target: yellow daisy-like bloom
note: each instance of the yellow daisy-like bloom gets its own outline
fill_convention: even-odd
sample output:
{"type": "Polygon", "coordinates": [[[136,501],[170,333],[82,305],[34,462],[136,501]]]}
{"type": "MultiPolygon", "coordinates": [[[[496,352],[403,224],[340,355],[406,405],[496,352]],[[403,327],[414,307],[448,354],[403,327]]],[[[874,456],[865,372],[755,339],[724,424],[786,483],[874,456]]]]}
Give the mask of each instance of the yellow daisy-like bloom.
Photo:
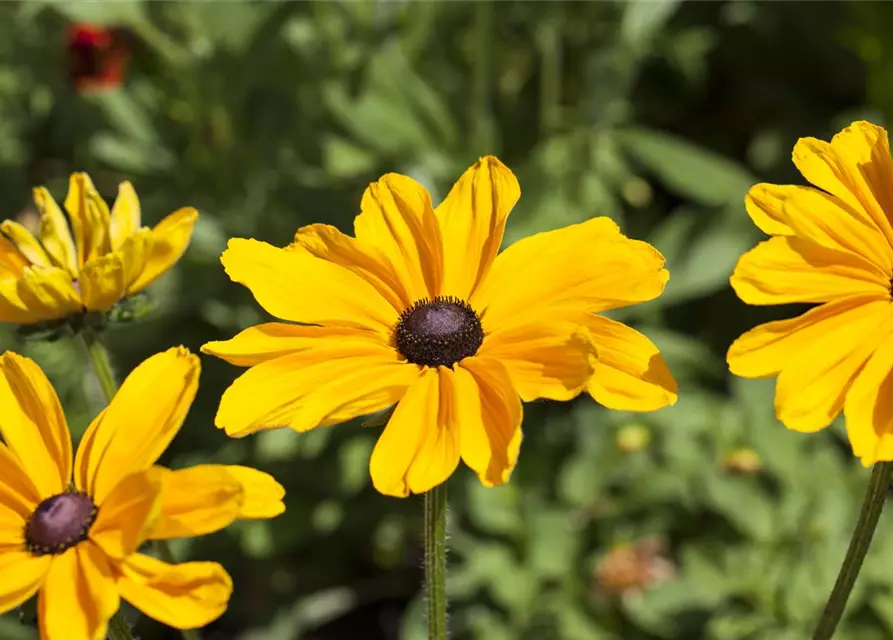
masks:
{"type": "Polygon", "coordinates": [[[199,213],[193,208],[182,208],[171,214],[152,229],[141,227],[140,203],[130,182],[121,182],[117,199],[110,211],[85,173],[71,175],[69,191],[64,203],[71,222],[71,230],[60,208],[47,190],[41,187],[34,190],[34,199],[40,214],[39,242],[23,225],[11,220],[0,222],[0,310],[0,321],[24,325],[59,319],[89,311],[103,313],[123,298],[141,291],[171,267],[181,257],[189,242],[199,213]]]}
{"type": "Polygon", "coordinates": [[[777,376],[775,407],[778,419],[794,431],[815,432],[829,425],[843,408],[851,448],[866,466],[880,460],[893,460],[893,305],[890,298],[893,273],[893,165],[886,130],[866,122],[856,122],[834,136],[830,143],[811,138],[800,139],[794,148],[793,161],[801,173],[815,187],[763,184],[753,186],[746,199],[747,210],[757,227],[772,237],[741,257],[730,281],[741,300],[750,304],[816,303],[820,304],[794,319],[765,323],[740,336],[730,347],[727,358],[732,373],[749,378],[777,376]]]}
{"type": "Polygon", "coordinates": [[[258,302],[274,316],[304,325],[269,323],[249,328],[228,341],[207,343],[202,351],[249,368],[223,395],[215,422],[237,438],[266,428],[288,427],[301,432],[397,405],[370,458],[371,479],[379,492],[395,496],[422,493],[447,480],[462,459],[488,487],[506,482],[515,464],[521,442],[522,402],[542,398],[565,401],[587,389],[598,402],[617,409],[653,410],[676,401],[676,385],[656,347],[640,333],[596,313],[657,297],[668,279],[663,256],[650,245],[624,237],[611,219],[600,218],[522,239],[498,255],[506,219],[521,193],[515,176],[495,157],[486,157],[467,170],[436,210],[425,188],[406,176],[390,173],[366,189],[352,237],[319,223],[298,229],[293,244],[284,249],[250,239],[231,239],[221,259],[230,278],[249,287],[258,302]]]}
{"type": "Polygon", "coordinates": [[[152,466],[178,431],[198,388],[199,360],[182,347],[150,357],[130,374],[108,407],[95,419],[83,437],[73,463],[70,434],[55,391],[39,367],[31,360],[7,351],[0,359],[0,459],[0,614],[15,608],[39,590],[38,606],[40,635],[43,640],[104,639],[108,622],[123,598],[148,615],[175,628],[199,628],[224,613],[233,585],[223,567],[214,562],[189,562],[172,565],[136,551],[145,540],[198,535],[218,530],[239,518],[268,518],[282,512],[283,489],[267,474],[245,467],[206,465],[175,471],[152,466]]]}

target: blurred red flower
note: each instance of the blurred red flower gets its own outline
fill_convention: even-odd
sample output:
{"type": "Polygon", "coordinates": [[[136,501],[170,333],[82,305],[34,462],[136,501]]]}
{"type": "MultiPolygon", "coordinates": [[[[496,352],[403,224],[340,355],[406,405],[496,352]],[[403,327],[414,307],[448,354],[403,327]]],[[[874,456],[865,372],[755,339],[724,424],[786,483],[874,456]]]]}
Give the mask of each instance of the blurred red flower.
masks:
{"type": "Polygon", "coordinates": [[[122,84],[130,56],[129,39],[125,30],[115,27],[105,27],[83,23],[74,23],[69,26],[67,34],[67,51],[71,76],[78,93],[115,89],[122,84]]]}

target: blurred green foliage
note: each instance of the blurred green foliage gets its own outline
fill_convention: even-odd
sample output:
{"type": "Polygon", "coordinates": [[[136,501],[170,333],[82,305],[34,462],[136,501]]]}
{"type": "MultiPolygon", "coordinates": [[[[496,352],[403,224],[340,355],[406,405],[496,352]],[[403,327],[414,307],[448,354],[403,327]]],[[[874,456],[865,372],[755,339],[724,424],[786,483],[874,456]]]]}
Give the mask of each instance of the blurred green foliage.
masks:
{"type": "MultiPolygon", "coordinates": [[[[31,216],[30,188],[43,183],[61,197],[69,172],[86,169],[109,198],[122,178],[134,181],[150,224],[180,206],[195,205],[202,213],[190,250],[178,267],[151,289],[158,307],[148,318],[112,331],[109,338],[121,374],[149,355],[179,343],[196,350],[206,340],[227,338],[264,317],[246,290],[228,281],[217,259],[229,236],[252,236],[284,246],[302,223],[327,222],[348,229],[366,184],[390,170],[409,174],[429,187],[436,202],[477,155],[495,152],[518,174],[524,193],[509,222],[506,241],[605,214],[618,221],[628,235],[649,240],[666,255],[672,279],[660,300],[615,313],[657,341],[681,385],[678,405],[646,416],[608,412],[585,397],[566,405],[528,404],[520,465],[508,486],[487,490],[464,468],[451,479],[451,621],[455,638],[497,640],[796,640],[809,636],[842,558],[868,474],[849,453],[839,424],[811,437],[788,432],[773,417],[772,382],[731,379],[723,355],[735,335],[759,322],[792,315],[800,309],[753,309],[737,301],[727,285],[736,258],[761,238],[742,209],[745,190],[759,180],[801,183],[788,158],[798,136],[827,137],[857,117],[882,123],[893,111],[890,3],[627,2],[625,3],[323,2],[11,2],[0,5],[0,179],[2,218],[31,216]],[[73,20],[126,28],[134,35],[132,60],[120,91],[77,94],[66,72],[65,30],[73,20]],[[630,567],[618,550],[629,544],[646,549],[630,567]]],[[[377,495],[369,484],[367,460],[382,422],[369,420],[300,435],[277,430],[234,442],[212,427],[217,400],[240,370],[205,357],[201,391],[167,461],[174,467],[208,460],[256,465],[273,473],[288,489],[288,513],[271,522],[242,523],[222,533],[176,545],[181,558],[219,559],[236,579],[229,612],[205,631],[205,638],[249,640],[422,639],[419,499],[396,500],[377,495]]],[[[887,513],[838,638],[872,640],[893,635],[893,518],[887,513]]],[[[23,343],[4,327],[1,344],[35,357],[55,381],[76,434],[90,421],[101,396],[76,343],[23,343]]],[[[136,630],[144,640],[177,637],[142,617],[136,630]]],[[[0,620],[2,638],[31,638],[11,615],[0,620]]]]}

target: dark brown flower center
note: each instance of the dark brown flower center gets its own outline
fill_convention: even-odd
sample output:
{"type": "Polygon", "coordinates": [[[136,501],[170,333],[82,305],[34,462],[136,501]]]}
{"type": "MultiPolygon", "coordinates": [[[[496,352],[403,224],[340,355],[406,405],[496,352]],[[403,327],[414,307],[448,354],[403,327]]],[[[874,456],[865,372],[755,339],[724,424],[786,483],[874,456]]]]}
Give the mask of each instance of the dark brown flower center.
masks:
{"type": "Polygon", "coordinates": [[[395,329],[395,337],[397,349],[409,362],[430,367],[441,366],[451,367],[464,358],[475,355],[482,344],[484,335],[480,319],[472,308],[464,301],[458,298],[438,296],[432,300],[424,299],[417,301],[402,313],[395,329]]]}
{"type": "Polygon", "coordinates": [[[90,497],[85,494],[77,492],[66,492],[51,497],[40,503],[26,523],[25,542],[27,550],[34,555],[58,554],[86,539],[90,528],[96,519],[98,509],[90,497]]]}

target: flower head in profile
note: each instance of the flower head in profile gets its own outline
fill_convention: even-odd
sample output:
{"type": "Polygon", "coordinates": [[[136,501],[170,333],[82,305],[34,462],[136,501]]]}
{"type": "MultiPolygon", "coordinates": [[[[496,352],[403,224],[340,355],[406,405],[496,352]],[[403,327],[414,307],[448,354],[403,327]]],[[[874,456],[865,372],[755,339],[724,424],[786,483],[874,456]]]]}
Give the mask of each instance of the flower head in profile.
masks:
{"type": "Polygon", "coordinates": [[[198,359],[181,347],[150,357],[130,374],[108,407],[89,425],[73,461],[70,435],[57,395],[40,368],[31,360],[7,351],[0,359],[0,463],[0,614],[20,605],[39,590],[38,615],[42,640],[104,639],[109,618],[119,609],[121,597],[149,616],[176,628],[199,628],[224,613],[233,586],[224,568],[214,562],[189,562],[173,565],[136,551],[145,540],[199,535],[221,529],[237,518],[268,518],[282,512],[282,488],[267,474],[245,467],[206,465],[174,471],[152,466],[178,431],[196,392],[199,373],[198,359]]]}
{"type": "Polygon", "coordinates": [[[830,143],[811,138],[800,139],[794,148],[792,160],[811,186],[757,184],[746,197],[746,209],[756,225],[771,237],[741,257],[730,281],[741,300],[754,305],[813,303],[817,305],[796,318],[762,324],[739,337],[730,347],[727,358],[732,373],[749,378],[777,376],[775,408],[778,419],[790,429],[810,433],[825,428],[843,410],[852,450],[865,464],[893,460],[893,308],[890,291],[893,274],[893,165],[886,130],[866,122],[856,122],[833,137],[830,143]]]}
{"type": "Polygon", "coordinates": [[[121,182],[117,198],[110,211],[85,173],[71,175],[69,191],[64,203],[72,226],[49,192],[43,187],[34,189],[34,199],[40,214],[39,239],[17,221],[5,220],[0,225],[0,321],[24,325],[60,319],[89,312],[105,312],[122,299],[141,291],[175,264],[187,247],[198,216],[196,209],[186,207],[173,212],[152,229],[141,226],[140,203],[130,182],[121,182]]]}
{"type": "Polygon", "coordinates": [[[506,482],[516,462],[521,442],[522,400],[570,400],[585,390],[606,407],[650,411],[675,401],[676,385],[655,346],[640,333],[596,313],[651,299],[661,294],[668,277],[661,254],[646,243],[625,238],[611,219],[600,218],[523,239],[498,254],[506,220],[521,193],[514,174],[494,157],[485,157],[467,170],[436,210],[425,188],[404,175],[388,174],[366,189],[352,237],[321,223],[298,229],[293,244],[284,249],[250,239],[232,239],[221,258],[229,277],[247,287],[270,314],[302,325],[272,322],[249,328],[228,341],[207,343],[202,351],[249,368],[223,395],[215,423],[235,438],[268,428],[289,427],[300,432],[396,406],[371,456],[370,469],[374,486],[382,493],[397,496],[425,492],[448,479],[462,459],[488,487],[506,482]]]}

